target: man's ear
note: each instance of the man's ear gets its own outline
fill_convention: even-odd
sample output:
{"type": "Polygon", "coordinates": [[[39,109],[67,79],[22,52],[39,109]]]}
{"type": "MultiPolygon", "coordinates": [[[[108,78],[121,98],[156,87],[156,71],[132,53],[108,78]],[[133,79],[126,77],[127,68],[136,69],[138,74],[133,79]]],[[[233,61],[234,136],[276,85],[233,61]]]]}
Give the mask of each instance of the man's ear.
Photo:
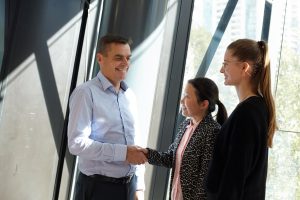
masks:
{"type": "Polygon", "coordinates": [[[99,53],[97,53],[96,56],[98,62],[100,63],[102,59],[102,55],[99,53]]]}

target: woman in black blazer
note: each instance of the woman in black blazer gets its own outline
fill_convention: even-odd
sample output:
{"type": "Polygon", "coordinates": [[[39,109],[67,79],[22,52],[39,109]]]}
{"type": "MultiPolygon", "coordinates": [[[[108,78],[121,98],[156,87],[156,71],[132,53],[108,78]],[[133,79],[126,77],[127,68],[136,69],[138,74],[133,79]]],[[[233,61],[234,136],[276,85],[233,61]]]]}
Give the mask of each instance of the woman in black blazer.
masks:
{"type": "Polygon", "coordinates": [[[223,125],[217,138],[215,147],[207,178],[206,186],[209,200],[264,200],[265,196],[268,161],[268,147],[272,147],[272,140],[277,126],[276,121],[274,101],[271,91],[271,83],[270,62],[268,54],[268,46],[266,42],[262,41],[256,41],[249,39],[239,39],[230,44],[225,52],[223,65],[220,72],[224,74],[224,84],[234,86],[240,101],[228,119],[223,125]]]}

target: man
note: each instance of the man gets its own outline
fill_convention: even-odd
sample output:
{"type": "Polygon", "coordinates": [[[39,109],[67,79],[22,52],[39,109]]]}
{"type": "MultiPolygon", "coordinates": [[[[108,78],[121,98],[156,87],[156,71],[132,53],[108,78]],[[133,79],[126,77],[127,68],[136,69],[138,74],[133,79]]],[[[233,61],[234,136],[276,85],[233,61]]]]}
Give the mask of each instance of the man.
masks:
{"type": "Polygon", "coordinates": [[[123,200],[143,199],[144,183],[143,173],[136,173],[136,168],[142,168],[143,166],[136,166],[128,163],[141,164],[147,161],[147,159],[138,146],[135,146],[135,137],[141,133],[136,132],[136,125],[134,119],[134,109],[135,105],[133,92],[127,87],[124,81],[129,68],[131,54],[130,45],[131,41],[120,36],[112,35],[106,35],[100,39],[100,48],[97,54],[97,60],[100,66],[100,71],[95,78],[82,84],[75,89],[70,98],[70,110],[68,132],[68,146],[71,153],[75,155],[79,156],[78,167],[80,171],[77,181],[75,191],[75,200],[107,199],[112,200],[123,200]]]}

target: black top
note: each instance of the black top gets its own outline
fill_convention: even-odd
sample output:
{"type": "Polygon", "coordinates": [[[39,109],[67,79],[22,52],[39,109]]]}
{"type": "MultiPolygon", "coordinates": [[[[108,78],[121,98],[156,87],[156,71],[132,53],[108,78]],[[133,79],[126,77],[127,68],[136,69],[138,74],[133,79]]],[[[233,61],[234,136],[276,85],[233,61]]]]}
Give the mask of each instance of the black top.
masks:
{"type": "Polygon", "coordinates": [[[265,200],[265,189],[267,173],[268,153],[267,141],[268,123],[268,113],[266,105],[262,97],[255,96],[247,99],[239,104],[222,127],[216,141],[213,156],[210,165],[206,183],[209,199],[210,200],[265,200]]]}
{"type": "MultiPolygon", "coordinates": [[[[217,134],[221,127],[213,118],[209,113],[198,125],[190,139],[187,145],[183,155],[180,171],[180,179],[183,197],[184,200],[203,200],[207,199],[204,184],[204,179],[206,176],[208,168],[208,165],[212,155],[215,141],[217,134]]],[[[173,177],[174,177],[176,153],[178,146],[185,132],[187,127],[190,123],[190,119],[187,119],[180,125],[178,133],[173,143],[169,147],[168,152],[159,152],[155,150],[149,149],[148,160],[149,164],[172,168],[171,180],[170,183],[172,188],[173,177]]]]}

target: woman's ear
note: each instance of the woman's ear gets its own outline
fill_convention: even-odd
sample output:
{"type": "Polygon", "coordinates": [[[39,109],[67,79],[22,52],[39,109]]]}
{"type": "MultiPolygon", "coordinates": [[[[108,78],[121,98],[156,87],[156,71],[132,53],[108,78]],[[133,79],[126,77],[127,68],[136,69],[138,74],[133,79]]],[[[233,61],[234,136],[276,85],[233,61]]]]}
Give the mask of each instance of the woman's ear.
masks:
{"type": "Polygon", "coordinates": [[[243,70],[245,73],[246,74],[251,77],[252,71],[251,73],[252,69],[248,62],[244,62],[243,69],[243,70]]]}
{"type": "Polygon", "coordinates": [[[242,62],[242,67],[243,65],[242,69],[246,71],[247,70],[249,66],[248,62],[242,62]]]}
{"type": "Polygon", "coordinates": [[[201,103],[201,104],[205,110],[206,109],[209,107],[209,101],[208,100],[203,100],[201,103]]]}

